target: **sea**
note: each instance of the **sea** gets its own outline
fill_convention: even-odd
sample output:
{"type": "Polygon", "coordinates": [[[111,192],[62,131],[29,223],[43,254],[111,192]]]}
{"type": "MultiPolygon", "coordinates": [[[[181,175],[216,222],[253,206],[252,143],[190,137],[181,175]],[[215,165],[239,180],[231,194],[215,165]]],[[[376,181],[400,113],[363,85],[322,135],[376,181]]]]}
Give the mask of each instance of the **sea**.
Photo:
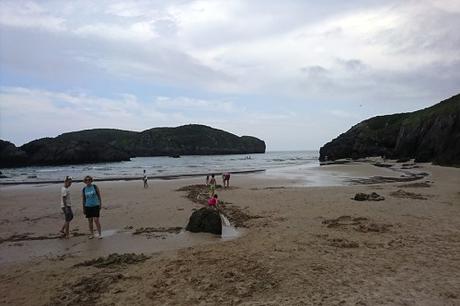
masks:
{"type": "Polygon", "coordinates": [[[75,165],[43,166],[1,169],[2,174],[0,179],[0,183],[10,183],[56,181],[62,181],[66,176],[70,176],[75,180],[80,180],[88,174],[96,179],[121,179],[138,178],[142,176],[144,169],[150,178],[164,178],[182,176],[203,175],[215,173],[219,175],[224,172],[243,172],[275,170],[290,169],[300,167],[304,168],[315,167],[319,165],[318,159],[319,151],[273,151],[259,154],[212,155],[180,156],[180,158],[166,157],[139,157],[133,158],[129,161],[75,165]]]}

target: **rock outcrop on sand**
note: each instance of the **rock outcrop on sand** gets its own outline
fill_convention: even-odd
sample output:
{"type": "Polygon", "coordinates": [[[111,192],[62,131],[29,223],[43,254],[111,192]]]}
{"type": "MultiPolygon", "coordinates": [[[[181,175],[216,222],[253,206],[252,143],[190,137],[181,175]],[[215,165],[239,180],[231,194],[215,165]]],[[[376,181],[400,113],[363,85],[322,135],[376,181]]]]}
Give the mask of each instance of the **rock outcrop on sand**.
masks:
{"type": "Polygon", "coordinates": [[[248,154],[265,152],[265,142],[257,138],[249,136],[239,136],[203,125],[186,125],[173,128],[155,128],[139,132],[110,129],[95,129],[66,133],[54,138],[44,138],[32,141],[18,148],[8,141],[0,141],[0,167],[10,167],[40,165],[78,164],[87,163],[125,161],[133,157],[159,156],[202,155],[225,154],[248,154]]]}
{"type": "Polygon", "coordinates": [[[376,117],[366,120],[354,126],[350,130],[323,146],[320,150],[320,161],[348,158],[360,158],[372,156],[383,156],[394,159],[405,159],[414,158],[418,162],[432,162],[442,165],[460,165],[460,93],[431,107],[411,113],[396,114],[376,117]]]}
{"type": "Polygon", "coordinates": [[[382,196],[374,192],[370,193],[372,194],[360,193],[356,193],[355,197],[354,195],[354,200],[357,201],[382,201],[386,199],[382,196]]]}
{"type": "Polygon", "coordinates": [[[186,230],[194,233],[201,232],[205,232],[220,235],[222,234],[222,225],[220,216],[218,211],[211,208],[204,207],[200,209],[193,212],[191,216],[187,225],[186,230]]]}

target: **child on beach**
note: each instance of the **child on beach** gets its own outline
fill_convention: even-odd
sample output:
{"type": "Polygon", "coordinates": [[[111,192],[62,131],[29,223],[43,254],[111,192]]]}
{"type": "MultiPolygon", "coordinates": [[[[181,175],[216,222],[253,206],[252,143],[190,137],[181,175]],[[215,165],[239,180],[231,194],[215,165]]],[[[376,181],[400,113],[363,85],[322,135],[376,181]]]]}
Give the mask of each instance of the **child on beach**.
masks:
{"type": "Polygon", "coordinates": [[[148,178],[146,174],[146,170],[144,168],[143,173],[143,178],[144,188],[148,188],[148,178]]]}
{"type": "Polygon", "coordinates": [[[211,197],[214,196],[217,182],[216,181],[214,173],[213,175],[212,173],[211,178],[209,182],[210,193],[211,197]]]}
{"type": "Polygon", "coordinates": [[[83,210],[86,217],[88,219],[90,235],[89,237],[90,239],[94,238],[93,220],[96,225],[97,230],[99,235],[98,238],[100,239],[102,238],[101,231],[101,226],[99,220],[100,214],[100,210],[102,205],[102,201],[100,191],[96,185],[92,184],[93,180],[92,176],[86,176],[84,179],[85,186],[82,191],[82,198],[83,210]]]}
{"type": "Polygon", "coordinates": [[[223,183],[223,187],[226,188],[230,187],[229,186],[230,174],[229,172],[226,172],[222,174],[223,183]]]}
{"type": "Polygon", "coordinates": [[[215,194],[208,200],[208,206],[211,208],[218,209],[218,196],[219,195],[215,194]]]}
{"type": "Polygon", "coordinates": [[[71,207],[71,202],[70,191],[69,189],[72,183],[72,179],[70,176],[66,176],[65,180],[64,181],[64,185],[61,189],[61,208],[64,214],[65,222],[60,231],[62,234],[62,238],[69,239],[69,231],[70,223],[73,218],[73,213],[71,207]]]}
{"type": "Polygon", "coordinates": [[[210,185],[209,184],[209,175],[207,175],[206,178],[206,186],[210,185]]]}

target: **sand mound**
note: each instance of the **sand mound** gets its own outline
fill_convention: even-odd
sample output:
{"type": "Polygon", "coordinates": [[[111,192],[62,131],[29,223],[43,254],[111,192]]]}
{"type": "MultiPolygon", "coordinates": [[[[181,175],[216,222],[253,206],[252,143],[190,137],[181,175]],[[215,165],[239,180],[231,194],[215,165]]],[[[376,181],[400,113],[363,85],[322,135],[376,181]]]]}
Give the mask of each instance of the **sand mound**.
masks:
{"type": "Polygon", "coordinates": [[[9,237],[2,239],[0,239],[0,244],[7,242],[16,242],[25,241],[38,240],[42,240],[57,239],[61,238],[61,235],[57,235],[39,236],[35,236],[34,237],[32,233],[25,233],[21,234],[15,234],[9,237]]]}
{"type": "Polygon", "coordinates": [[[379,223],[375,223],[371,222],[368,218],[362,217],[341,216],[335,219],[328,219],[323,221],[322,223],[327,225],[328,228],[337,228],[348,229],[348,228],[356,230],[356,231],[365,233],[372,232],[382,233],[387,232],[392,225],[388,224],[379,223]]]}
{"type": "Polygon", "coordinates": [[[369,224],[361,224],[357,227],[354,229],[357,231],[365,233],[370,232],[375,232],[382,233],[387,232],[392,225],[386,224],[381,224],[371,223],[369,224]]]}
{"type": "Polygon", "coordinates": [[[357,225],[361,224],[363,222],[368,220],[367,218],[361,217],[353,218],[350,216],[341,216],[335,219],[327,219],[322,222],[322,223],[327,225],[328,228],[332,228],[344,226],[357,225]]]}
{"type": "Polygon", "coordinates": [[[102,294],[110,291],[111,286],[125,278],[121,273],[97,273],[92,275],[82,277],[71,283],[66,283],[59,289],[59,293],[52,299],[51,305],[79,306],[82,305],[98,305],[98,300],[102,294]]]}
{"type": "Polygon", "coordinates": [[[401,189],[400,189],[396,191],[389,194],[392,196],[398,198],[414,199],[423,200],[427,200],[427,197],[426,197],[421,194],[409,192],[407,192],[401,189]]]}
{"type": "Polygon", "coordinates": [[[106,257],[100,257],[96,259],[88,260],[74,265],[74,267],[89,266],[93,266],[99,268],[111,267],[118,266],[125,266],[125,265],[138,263],[147,260],[149,257],[142,254],[137,254],[131,253],[121,254],[113,253],[106,257]]]}
{"type": "MultiPolygon", "coordinates": [[[[195,185],[190,185],[182,187],[176,190],[177,191],[183,192],[187,192],[186,197],[190,200],[195,203],[203,204],[207,204],[207,201],[210,195],[210,192],[209,187],[203,184],[197,184],[195,185]]],[[[216,189],[220,189],[223,187],[220,185],[216,185],[216,189]]]]}
{"type": "Polygon", "coordinates": [[[177,305],[239,305],[246,299],[276,289],[279,283],[275,271],[262,259],[258,260],[246,254],[233,253],[230,257],[224,253],[216,252],[202,252],[198,251],[181,259],[171,261],[162,266],[160,272],[156,274],[149,291],[145,295],[155,304],[162,305],[170,303],[172,296],[183,301],[177,305]]]}
{"type": "Polygon", "coordinates": [[[333,239],[329,239],[329,245],[340,248],[357,248],[359,247],[359,243],[358,242],[350,241],[346,239],[342,238],[335,238],[333,239]]]}

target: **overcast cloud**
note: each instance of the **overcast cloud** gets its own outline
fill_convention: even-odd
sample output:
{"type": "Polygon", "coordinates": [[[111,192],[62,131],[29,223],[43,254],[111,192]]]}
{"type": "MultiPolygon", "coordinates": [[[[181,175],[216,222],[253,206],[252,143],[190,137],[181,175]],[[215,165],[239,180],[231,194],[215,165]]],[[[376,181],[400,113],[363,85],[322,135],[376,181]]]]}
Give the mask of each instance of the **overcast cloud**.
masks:
{"type": "Polygon", "coordinates": [[[416,110],[433,104],[460,92],[460,2],[455,0],[393,1],[237,1],[13,1],[1,0],[0,8],[0,137],[19,145],[38,137],[53,136],[72,130],[101,127],[140,130],[158,126],[174,126],[191,123],[205,124],[241,135],[253,135],[265,139],[269,150],[315,149],[362,120],[375,115],[416,110]]]}

